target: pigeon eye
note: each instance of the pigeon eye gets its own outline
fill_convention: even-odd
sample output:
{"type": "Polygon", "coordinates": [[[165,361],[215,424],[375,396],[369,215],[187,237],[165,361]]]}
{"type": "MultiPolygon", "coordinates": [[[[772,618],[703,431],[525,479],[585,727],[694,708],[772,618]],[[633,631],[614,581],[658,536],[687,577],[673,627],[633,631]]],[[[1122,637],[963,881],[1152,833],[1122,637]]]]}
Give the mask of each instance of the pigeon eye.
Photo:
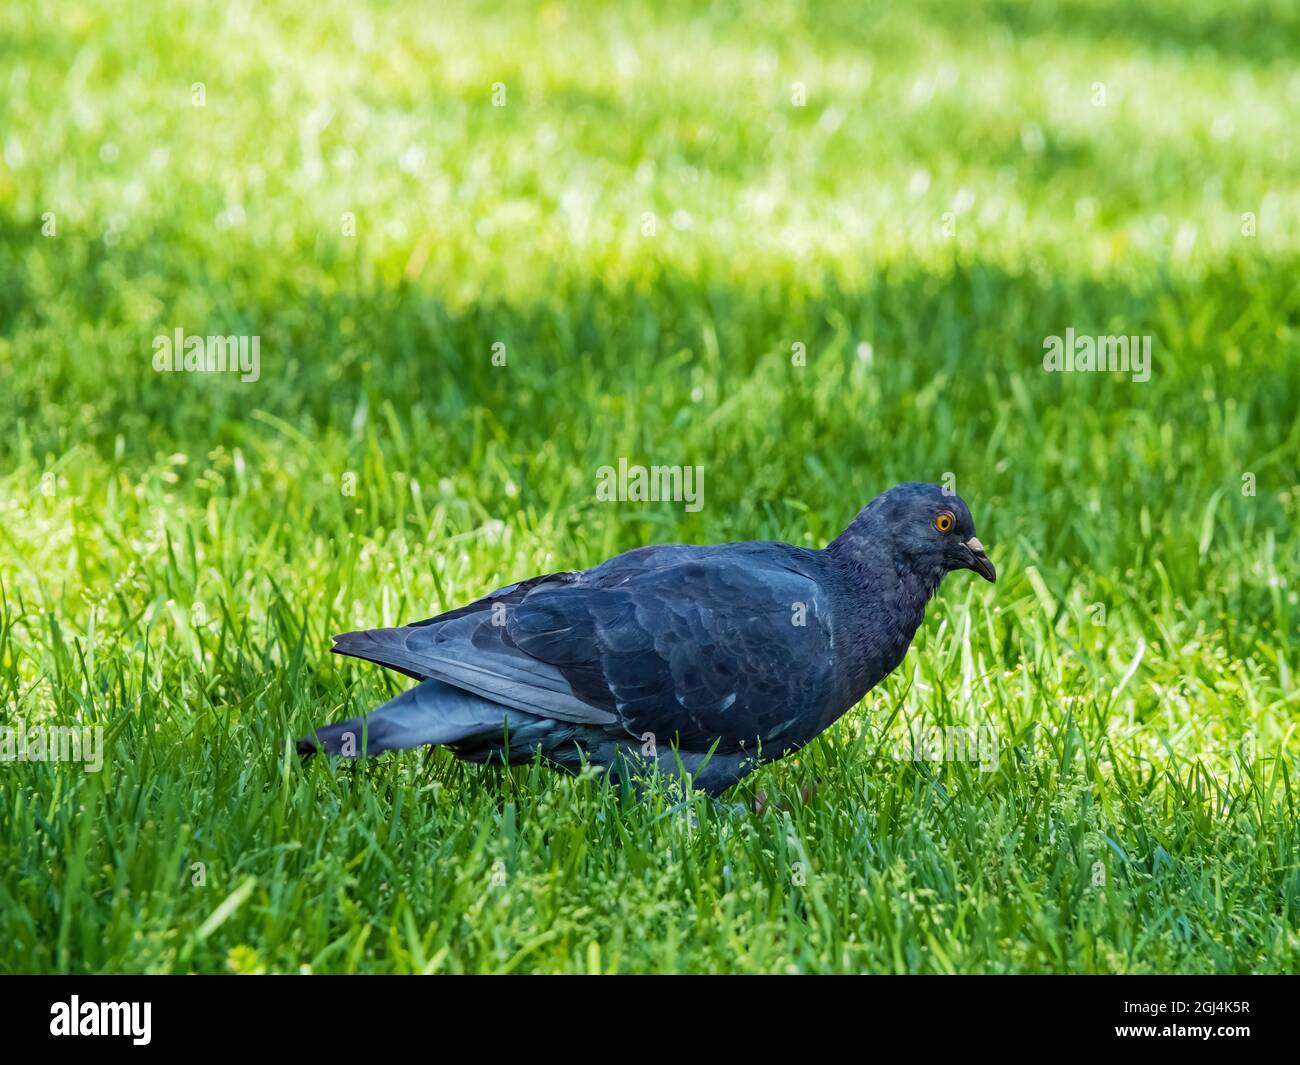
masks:
{"type": "Polygon", "coordinates": [[[935,528],[940,532],[946,534],[952,531],[955,525],[955,519],[953,514],[947,511],[938,514],[934,521],[935,528]]]}

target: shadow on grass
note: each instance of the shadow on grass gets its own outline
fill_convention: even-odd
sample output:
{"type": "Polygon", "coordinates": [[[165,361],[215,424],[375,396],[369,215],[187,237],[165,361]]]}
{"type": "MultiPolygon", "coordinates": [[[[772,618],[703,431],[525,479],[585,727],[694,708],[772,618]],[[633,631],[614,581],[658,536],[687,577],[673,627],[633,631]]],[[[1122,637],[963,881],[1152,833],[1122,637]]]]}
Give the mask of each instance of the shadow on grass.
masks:
{"type": "Polygon", "coordinates": [[[1255,64],[1289,62],[1300,52],[1300,6],[1285,1],[1259,0],[1230,4],[1207,0],[1161,2],[1126,0],[1043,0],[1027,3],[1011,0],[991,0],[983,4],[927,3],[930,18],[971,33],[998,27],[1021,39],[1047,34],[1060,39],[1085,38],[1110,44],[1127,44],[1156,54],[1172,52],[1187,54],[1205,53],[1255,64]]]}
{"type": "Polygon", "coordinates": [[[981,260],[957,261],[943,274],[894,265],[855,288],[801,269],[777,277],[688,277],[664,269],[635,285],[609,285],[596,275],[557,281],[543,298],[520,304],[489,295],[464,309],[451,309],[433,292],[404,283],[329,294],[301,286],[270,263],[231,254],[228,274],[190,265],[161,235],[109,252],[98,242],[66,238],[41,264],[57,281],[58,302],[42,301],[21,252],[34,230],[0,217],[0,330],[10,353],[0,364],[0,408],[7,422],[21,421],[34,453],[57,453],[75,441],[128,459],[186,446],[239,445],[255,408],[287,421],[305,433],[352,432],[361,405],[387,415],[450,462],[464,458],[460,427],[482,415],[502,427],[522,448],[600,432],[600,418],[635,421],[644,433],[669,434],[685,420],[720,428],[740,419],[729,405],[744,401],[839,437],[847,424],[869,416],[879,429],[906,429],[934,400],[928,393],[941,381],[943,406],[978,419],[1019,395],[1031,407],[1049,407],[1079,395],[1080,381],[1042,370],[1044,338],[1072,328],[1079,334],[1154,335],[1153,379],[1144,386],[1090,387],[1086,404],[1102,414],[1146,409],[1174,417],[1199,412],[1205,387],[1248,408],[1261,431],[1289,424],[1300,397],[1284,327],[1300,320],[1290,283],[1298,264],[1245,257],[1221,261],[1196,278],[1153,273],[1142,288],[1110,280],[1012,271],[981,260]],[[259,334],[262,377],[242,385],[235,375],[159,374],[152,370],[152,337],[178,328],[195,335],[259,334]],[[139,321],[120,289],[140,282],[176,298],[201,287],[213,311],[202,319],[139,321]],[[504,344],[506,366],[493,364],[496,344],[504,344]],[[796,342],[806,351],[806,367],[791,356],[796,342]]]}

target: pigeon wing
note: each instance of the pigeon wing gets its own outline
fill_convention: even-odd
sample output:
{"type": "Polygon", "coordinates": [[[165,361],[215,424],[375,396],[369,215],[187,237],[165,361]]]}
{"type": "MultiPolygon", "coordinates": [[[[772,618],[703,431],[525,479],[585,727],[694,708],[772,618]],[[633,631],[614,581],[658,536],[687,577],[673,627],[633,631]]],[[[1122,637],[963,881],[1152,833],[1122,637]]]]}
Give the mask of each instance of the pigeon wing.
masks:
{"type": "Polygon", "coordinates": [[[618,728],[639,739],[652,733],[658,742],[697,750],[719,740],[724,752],[781,742],[806,729],[830,700],[834,682],[831,624],[826,596],[812,577],[798,569],[752,558],[723,559],[714,556],[654,566],[636,565],[618,579],[584,580],[581,574],[564,573],[512,585],[456,611],[412,625],[348,633],[335,637],[335,652],[381,663],[416,678],[434,678],[506,706],[565,721],[618,728]]]}
{"type": "Polygon", "coordinates": [[[433,678],[509,707],[575,723],[606,725],[618,721],[615,715],[576,697],[563,672],[516,649],[507,638],[506,620],[532,590],[547,583],[564,587],[579,575],[567,572],[535,578],[499,589],[469,605],[411,625],[345,633],[334,636],[333,652],[382,664],[418,680],[433,678]]]}
{"type": "Polygon", "coordinates": [[[616,715],[624,728],[636,738],[652,733],[659,744],[698,749],[720,739],[723,751],[781,742],[804,730],[831,700],[834,672],[830,616],[826,596],[813,578],[796,569],[751,558],[726,560],[715,557],[681,562],[600,587],[543,585],[528,593],[507,616],[506,635],[513,646],[536,661],[559,669],[579,699],[616,715]]]}

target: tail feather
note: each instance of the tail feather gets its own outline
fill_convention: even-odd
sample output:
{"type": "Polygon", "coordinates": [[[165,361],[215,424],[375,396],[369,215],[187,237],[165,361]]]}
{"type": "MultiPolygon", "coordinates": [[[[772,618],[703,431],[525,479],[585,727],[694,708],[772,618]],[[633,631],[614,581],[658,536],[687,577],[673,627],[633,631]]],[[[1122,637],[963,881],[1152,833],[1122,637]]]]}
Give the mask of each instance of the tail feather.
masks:
{"type": "Polygon", "coordinates": [[[537,720],[534,715],[508,708],[434,679],[427,679],[366,715],[320,728],[297,740],[297,751],[304,756],[318,751],[347,757],[370,756],[389,750],[425,745],[455,744],[508,730],[513,731],[537,720]]]}

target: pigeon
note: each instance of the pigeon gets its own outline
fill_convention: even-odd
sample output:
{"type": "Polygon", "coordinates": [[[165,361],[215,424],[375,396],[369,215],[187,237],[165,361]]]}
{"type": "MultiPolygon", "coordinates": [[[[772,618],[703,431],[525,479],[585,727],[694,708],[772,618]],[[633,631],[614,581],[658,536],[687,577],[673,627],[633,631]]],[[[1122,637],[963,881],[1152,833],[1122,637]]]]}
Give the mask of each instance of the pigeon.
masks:
{"type": "Polygon", "coordinates": [[[513,583],[458,609],[413,624],[345,633],[334,638],[333,652],[384,665],[419,682],[367,715],[317,729],[298,741],[298,752],[358,757],[423,745],[441,745],[466,762],[528,763],[537,755],[554,768],[577,774],[590,765],[638,789],[657,771],[716,797],[760,765],[796,752],[825,730],[900,664],[943,577],[951,570],[971,569],[992,583],[997,578],[964,501],[948,488],[909,481],[873,499],[826,548],[818,550],[762,540],[709,546],[670,544],[635,548],[587,570],[553,573],[513,583]]]}

